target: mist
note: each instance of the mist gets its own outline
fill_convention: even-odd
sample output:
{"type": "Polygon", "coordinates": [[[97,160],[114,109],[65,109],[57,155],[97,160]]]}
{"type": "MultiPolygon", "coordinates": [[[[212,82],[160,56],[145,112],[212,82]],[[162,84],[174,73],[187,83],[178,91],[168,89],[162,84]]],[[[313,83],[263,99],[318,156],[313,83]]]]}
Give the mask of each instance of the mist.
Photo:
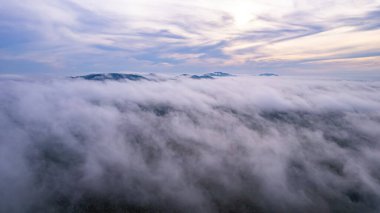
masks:
{"type": "Polygon", "coordinates": [[[230,212],[380,212],[380,82],[304,79],[241,76],[208,80],[197,80],[186,78],[155,81],[89,81],[81,79],[2,79],[0,83],[0,212],[230,212]]]}

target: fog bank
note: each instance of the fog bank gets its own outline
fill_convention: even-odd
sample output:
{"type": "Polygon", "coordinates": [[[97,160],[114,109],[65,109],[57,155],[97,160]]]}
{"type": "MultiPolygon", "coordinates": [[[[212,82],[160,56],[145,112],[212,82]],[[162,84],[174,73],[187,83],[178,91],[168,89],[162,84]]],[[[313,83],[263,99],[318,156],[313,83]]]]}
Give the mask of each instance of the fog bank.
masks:
{"type": "Polygon", "coordinates": [[[316,80],[257,77],[233,77],[213,80],[182,79],[159,81],[108,81],[98,82],[75,79],[44,80],[6,79],[0,81],[0,212],[380,212],[380,83],[330,80],[316,80]]]}

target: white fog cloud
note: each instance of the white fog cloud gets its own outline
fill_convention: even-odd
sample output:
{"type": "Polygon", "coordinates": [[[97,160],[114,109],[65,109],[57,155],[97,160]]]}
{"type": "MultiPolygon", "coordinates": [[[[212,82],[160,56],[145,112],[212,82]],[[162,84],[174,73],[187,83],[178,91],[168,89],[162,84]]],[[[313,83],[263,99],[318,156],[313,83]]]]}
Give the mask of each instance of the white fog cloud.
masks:
{"type": "Polygon", "coordinates": [[[379,179],[380,153],[379,141],[380,135],[380,84],[376,82],[361,82],[326,80],[244,77],[225,78],[227,79],[205,80],[182,79],[154,82],[145,81],[133,82],[93,82],[81,80],[52,80],[2,79],[0,88],[0,212],[7,212],[108,212],[135,211],[226,212],[230,211],[247,212],[375,212],[379,211],[380,191],[379,179]]]}

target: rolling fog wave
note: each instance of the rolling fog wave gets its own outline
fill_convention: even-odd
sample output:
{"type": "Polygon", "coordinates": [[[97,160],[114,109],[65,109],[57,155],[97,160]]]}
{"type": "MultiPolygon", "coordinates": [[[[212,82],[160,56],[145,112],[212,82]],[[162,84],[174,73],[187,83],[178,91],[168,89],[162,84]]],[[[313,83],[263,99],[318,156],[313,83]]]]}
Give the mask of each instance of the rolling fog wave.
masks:
{"type": "Polygon", "coordinates": [[[380,212],[380,82],[366,82],[248,77],[236,77],[215,80],[202,80],[182,79],[163,81],[94,82],[77,79],[32,81],[24,80],[1,80],[0,88],[0,212],[380,212]]]}

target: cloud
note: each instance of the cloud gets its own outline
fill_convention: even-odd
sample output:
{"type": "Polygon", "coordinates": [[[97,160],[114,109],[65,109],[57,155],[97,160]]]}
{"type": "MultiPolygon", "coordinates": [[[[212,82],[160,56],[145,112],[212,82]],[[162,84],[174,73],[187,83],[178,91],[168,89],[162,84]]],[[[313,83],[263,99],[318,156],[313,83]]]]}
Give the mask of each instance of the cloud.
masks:
{"type": "MultiPolygon", "coordinates": [[[[113,64],[121,64],[126,70],[131,67],[129,61],[138,61],[136,68],[144,70],[146,66],[154,65],[160,69],[159,64],[183,65],[194,71],[202,67],[211,65],[223,69],[247,70],[247,67],[257,68],[263,61],[270,62],[264,65],[268,68],[276,68],[279,60],[288,63],[302,63],[306,60],[320,60],[345,58],[341,55],[357,54],[358,49],[365,52],[373,52],[378,49],[376,37],[378,28],[375,20],[378,15],[379,1],[371,0],[349,1],[333,0],[313,2],[301,0],[290,0],[274,2],[240,0],[236,1],[225,0],[221,1],[196,1],[188,2],[172,0],[148,1],[112,0],[106,4],[102,1],[77,1],[39,0],[29,4],[24,1],[2,1],[0,26],[5,29],[0,35],[6,46],[0,53],[5,56],[4,60],[22,60],[31,61],[52,66],[53,70],[81,71],[85,68],[96,70],[98,66],[91,66],[94,61],[109,69],[106,71],[121,70],[113,64]],[[165,56],[183,54],[185,59],[180,61],[165,56]],[[185,57],[189,54],[204,54],[201,59],[185,57]],[[109,60],[117,60],[117,63],[109,63],[109,60]]],[[[364,71],[374,67],[362,67],[364,71]]]]}
{"type": "Polygon", "coordinates": [[[22,78],[3,78],[0,87],[0,212],[27,212],[32,211],[55,212],[108,212],[135,211],[226,212],[230,211],[249,212],[257,211],[262,212],[378,212],[380,207],[379,180],[380,150],[379,143],[380,113],[379,82],[372,82],[253,77],[234,77],[225,79],[205,80],[179,79],[175,80],[127,82],[93,82],[82,80],[54,79],[41,80],[22,78]]]}

